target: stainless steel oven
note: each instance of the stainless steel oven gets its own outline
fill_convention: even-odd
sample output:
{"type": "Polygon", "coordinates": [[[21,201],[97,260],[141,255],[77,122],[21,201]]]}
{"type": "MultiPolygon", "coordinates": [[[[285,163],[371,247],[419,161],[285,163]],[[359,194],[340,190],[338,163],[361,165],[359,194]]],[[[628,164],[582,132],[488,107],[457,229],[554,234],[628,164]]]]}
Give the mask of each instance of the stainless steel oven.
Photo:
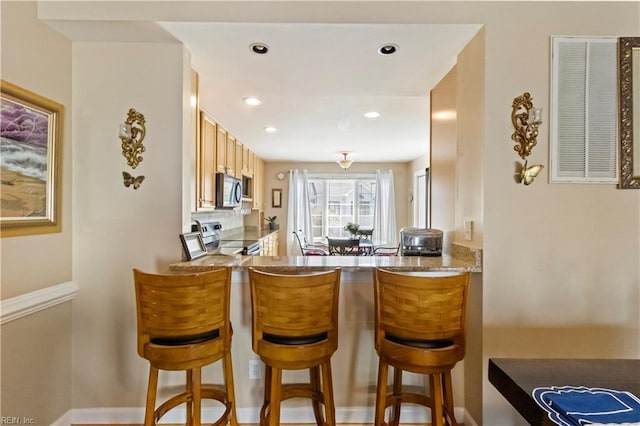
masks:
{"type": "Polygon", "coordinates": [[[245,248],[246,252],[245,255],[254,256],[260,256],[262,253],[262,245],[260,241],[258,241],[254,243],[249,245],[245,248]]]}

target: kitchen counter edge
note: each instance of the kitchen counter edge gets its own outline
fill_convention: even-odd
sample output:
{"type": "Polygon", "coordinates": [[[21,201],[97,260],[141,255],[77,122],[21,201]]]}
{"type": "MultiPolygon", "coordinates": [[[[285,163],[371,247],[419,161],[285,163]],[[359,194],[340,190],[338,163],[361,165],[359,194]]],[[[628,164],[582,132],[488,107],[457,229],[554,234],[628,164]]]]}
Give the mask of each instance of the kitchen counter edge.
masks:
{"type": "Polygon", "coordinates": [[[347,272],[367,271],[376,268],[391,268],[408,271],[478,272],[482,272],[482,255],[481,248],[452,243],[451,256],[446,254],[436,257],[400,256],[277,256],[207,255],[197,259],[175,263],[169,266],[170,272],[187,273],[205,271],[225,266],[230,266],[236,271],[243,271],[250,267],[270,268],[291,268],[295,270],[320,270],[338,267],[347,272]]]}

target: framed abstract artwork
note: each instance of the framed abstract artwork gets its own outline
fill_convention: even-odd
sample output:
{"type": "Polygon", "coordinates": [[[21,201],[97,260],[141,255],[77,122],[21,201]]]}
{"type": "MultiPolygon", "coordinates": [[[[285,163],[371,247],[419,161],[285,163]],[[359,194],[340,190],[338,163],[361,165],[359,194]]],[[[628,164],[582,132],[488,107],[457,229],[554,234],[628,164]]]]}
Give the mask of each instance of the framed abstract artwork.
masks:
{"type": "Polygon", "coordinates": [[[61,175],[62,171],[61,158],[62,128],[64,107],[56,102],[0,79],[0,233],[1,237],[59,232],[61,228],[61,175]]]}

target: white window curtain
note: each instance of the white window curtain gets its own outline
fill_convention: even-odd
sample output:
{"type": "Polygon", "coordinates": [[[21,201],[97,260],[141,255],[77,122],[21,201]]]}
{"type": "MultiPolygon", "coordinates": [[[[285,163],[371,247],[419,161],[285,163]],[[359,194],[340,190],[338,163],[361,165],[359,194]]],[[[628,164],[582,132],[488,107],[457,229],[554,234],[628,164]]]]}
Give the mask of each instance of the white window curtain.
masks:
{"type": "Polygon", "coordinates": [[[383,241],[386,246],[395,246],[398,242],[398,238],[396,226],[396,215],[393,170],[382,171],[378,170],[376,173],[376,188],[375,203],[373,223],[373,239],[379,241],[383,241]]]}
{"type": "Polygon", "coordinates": [[[289,185],[288,215],[287,222],[287,253],[291,256],[301,255],[299,246],[293,234],[294,231],[302,230],[307,235],[312,235],[312,224],[307,170],[290,170],[289,185]]]}

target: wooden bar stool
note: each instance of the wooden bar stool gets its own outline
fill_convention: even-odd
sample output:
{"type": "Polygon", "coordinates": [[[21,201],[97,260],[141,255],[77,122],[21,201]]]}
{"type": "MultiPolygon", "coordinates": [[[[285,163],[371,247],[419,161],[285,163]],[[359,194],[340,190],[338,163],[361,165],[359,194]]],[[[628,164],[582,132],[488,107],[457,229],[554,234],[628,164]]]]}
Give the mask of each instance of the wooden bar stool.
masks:
{"type": "Polygon", "coordinates": [[[374,273],[375,303],[375,347],[379,357],[379,362],[375,418],[375,426],[387,424],[397,426],[399,422],[401,404],[406,402],[425,406],[431,408],[431,425],[436,426],[448,425],[457,425],[454,415],[451,372],[456,363],[465,357],[465,315],[469,273],[447,276],[428,276],[417,273],[402,273],[376,269],[374,273]],[[402,371],[429,375],[430,396],[402,390],[402,371]],[[387,394],[387,377],[389,364],[394,368],[392,392],[387,394]],[[388,406],[393,406],[388,424],[384,421],[385,411],[388,406]]]}
{"type": "Polygon", "coordinates": [[[187,425],[201,426],[201,398],[214,399],[224,405],[224,413],[213,425],[226,425],[229,421],[232,426],[237,426],[231,355],[231,340],[232,332],[229,315],[231,268],[222,268],[213,271],[186,275],[154,275],[134,269],[134,275],[137,311],[138,354],[149,361],[150,365],[146,403],[145,426],[155,425],[163,415],[178,405],[185,403],[187,410],[187,425]],[[159,370],[186,371],[186,387],[185,391],[168,399],[155,408],[159,370]],[[201,368],[222,359],[224,374],[224,391],[201,383],[201,368]]]}
{"type": "Polygon", "coordinates": [[[340,269],[314,273],[296,274],[288,270],[268,269],[269,272],[249,268],[252,308],[252,348],[265,364],[264,402],[260,414],[260,425],[276,426],[280,424],[280,403],[290,398],[301,397],[311,398],[317,425],[335,425],[335,411],[330,360],[338,345],[338,308],[340,277],[340,269]],[[282,370],[296,370],[309,369],[310,379],[308,383],[282,383],[282,370]],[[324,404],[324,417],[320,405],[324,404]]]}

